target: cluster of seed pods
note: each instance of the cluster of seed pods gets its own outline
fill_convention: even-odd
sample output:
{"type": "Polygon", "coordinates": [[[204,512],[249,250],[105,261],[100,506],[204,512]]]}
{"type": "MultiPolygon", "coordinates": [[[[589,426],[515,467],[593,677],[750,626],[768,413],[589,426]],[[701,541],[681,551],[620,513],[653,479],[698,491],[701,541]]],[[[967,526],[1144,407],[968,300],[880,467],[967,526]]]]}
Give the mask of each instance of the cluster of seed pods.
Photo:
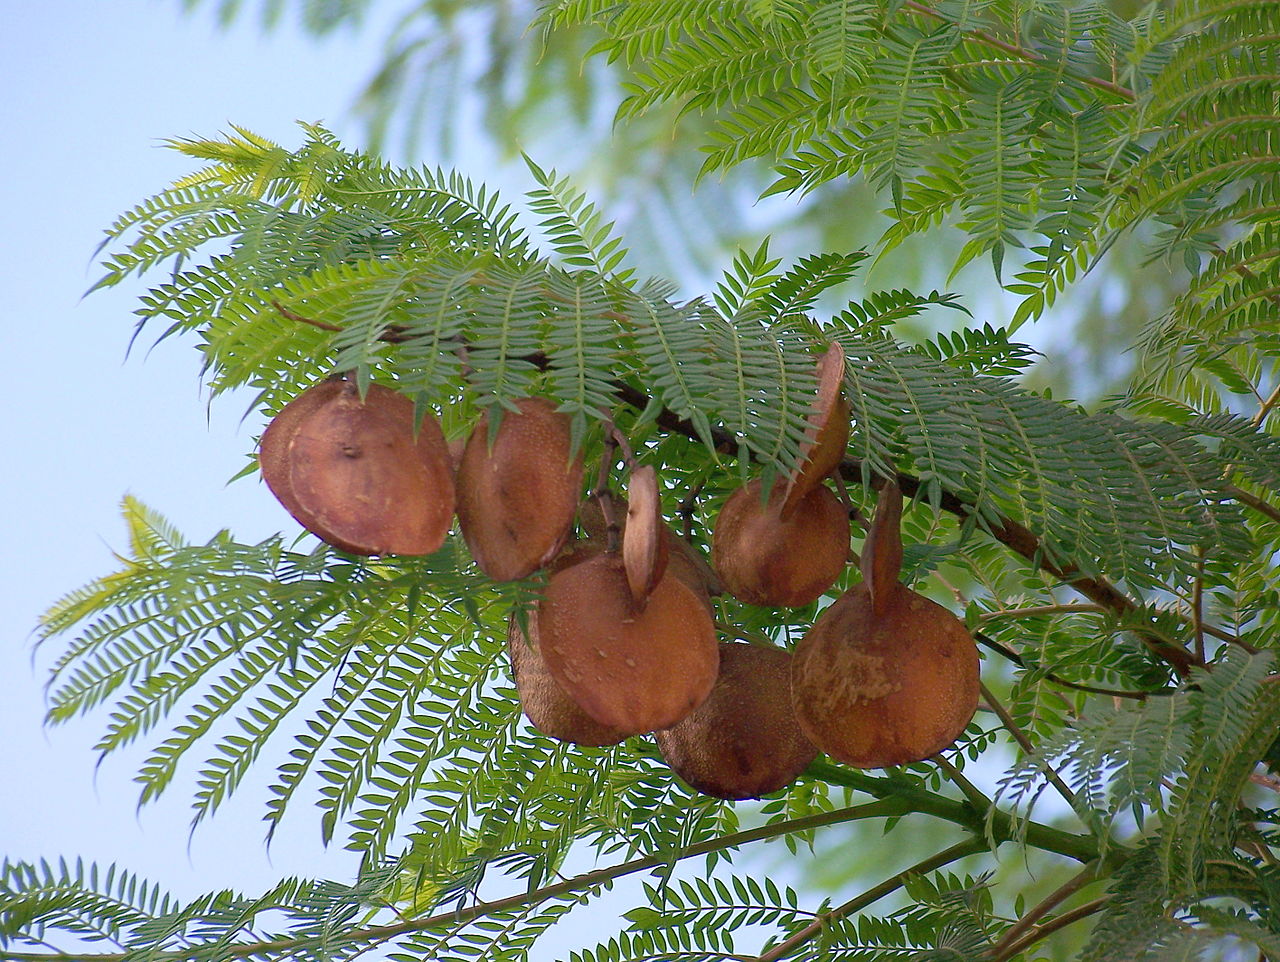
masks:
{"type": "Polygon", "coordinates": [[[794,649],[718,640],[713,597],[727,591],[752,606],[803,606],[822,597],[842,574],[850,555],[849,511],[823,482],[840,466],[849,439],[849,409],[841,393],[845,360],[836,344],[818,362],[819,388],[799,466],[765,497],[755,480],[726,499],[712,533],[711,563],[664,522],[656,471],[633,465],[625,500],[604,492],[582,503],[583,463],[573,452],[568,418],[543,398],[525,398],[493,429],[483,416],[454,457],[432,415],[416,420],[412,401],[387,388],[372,384],[362,399],[353,381],[335,377],[304,392],[275,416],[262,437],[259,463],[269,489],[304,527],[342,550],[360,554],[430,554],[442,546],[455,517],[477,567],[494,580],[516,581],[546,568],[547,581],[539,604],[509,618],[507,645],[523,711],[534,728],[553,738],[599,747],[651,732],[671,769],[698,791],[730,800],[763,796],[789,785],[821,751],[854,767],[875,768],[925,759],[953,743],[977,709],[979,663],[974,641],[954,614],[900,584],[902,495],[892,481],[884,485],[861,555],[862,581],[823,609],[794,649]],[[571,541],[576,520],[585,534],[571,541]]]}

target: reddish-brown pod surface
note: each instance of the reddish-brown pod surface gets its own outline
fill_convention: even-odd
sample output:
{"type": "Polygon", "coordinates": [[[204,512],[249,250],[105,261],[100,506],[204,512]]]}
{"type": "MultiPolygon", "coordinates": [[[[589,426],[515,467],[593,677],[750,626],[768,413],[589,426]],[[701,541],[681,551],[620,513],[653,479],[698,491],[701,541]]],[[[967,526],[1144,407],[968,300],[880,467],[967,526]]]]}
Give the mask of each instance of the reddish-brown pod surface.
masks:
{"type": "Polygon", "coordinates": [[[694,710],[708,696],[717,675],[718,653],[714,624],[700,597],[670,573],[656,584],[643,611],[634,604],[621,558],[607,552],[556,572],[550,579],[538,611],[540,651],[556,683],[597,722],[633,735],[670,727],[694,710]]]}
{"type": "MultiPolygon", "coordinates": [[[[664,538],[668,569],[703,599],[708,609],[712,607],[710,598],[724,593],[725,589],[719,577],[700,551],[664,523],[661,527],[664,538]]],[[[592,496],[580,506],[580,521],[588,539],[603,545],[607,542],[608,528],[600,503],[600,496],[592,496]]],[[[629,506],[626,500],[606,490],[603,497],[608,500],[611,514],[619,528],[619,540],[625,542],[629,506]]]]}
{"type": "Polygon", "coordinates": [[[681,779],[703,794],[726,799],[758,798],[792,783],[817,755],[817,749],[805,736],[795,720],[789,691],[791,654],[783,650],[738,643],[720,643],[720,672],[710,695],[694,712],[672,728],[654,734],[663,758],[681,779]]]}
{"type": "Polygon", "coordinates": [[[866,584],[857,585],[824,610],[796,647],[791,675],[795,715],[802,730],[815,745],[836,759],[859,768],[879,768],[923,760],[943,750],[961,734],[976,710],[979,693],[979,656],[974,642],[962,623],[947,609],[896,582],[890,587],[880,615],[874,611],[866,584]]]}
{"type": "Polygon", "coordinates": [[[586,713],[556,684],[540,653],[536,611],[530,611],[527,621],[530,636],[522,632],[514,613],[508,620],[507,647],[523,713],[536,730],[554,739],[587,746],[602,746],[615,744],[627,737],[624,733],[597,722],[586,713]]]}
{"type": "Polygon", "coordinates": [[[454,491],[446,444],[438,423],[429,413],[416,428],[413,402],[393,390],[371,384],[363,401],[354,382],[340,381],[335,392],[327,382],[324,397],[298,417],[283,459],[277,459],[273,438],[265,438],[273,476],[282,464],[287,466],[284,503],[298,521],[324,541],[353,553],[371,555],[387,554],[424,555],[438,550],[449,530],[453,515],[454,491]]]}
{"type": "Polygon", "coordinates": [[[305,417],[340,394],[346,382],[337,377],[312,386],[285,405],[268,424],[260,440],[259,453],[259,465],[263,479],[272,493],[293,517],[299,518],[300,511],[290,483],[289,451],[299,426],[305,417]]]}
{"type": "Polygon", "coordinates": [[[878,494],[875,512],[867,533],[860,560],[863,582],[867,587],[876,614],[882,614],[892,594],[892,588],[898,581],[904,556],[900,527],[903,504],[903,496],[895,478],[884,483],[878,494]]]}
{"type": "Polygon", "coordinates": [[[850,407],[842,392],[845,369],[845,356],[843,348],[838,342],[833,342],[817,364],[818,394],[809,418],[809,427],[806,442],[801,446],[799,464],[788,482],[785,502],[782,509],[783,516],[788,517],[803,498],[837,468],[844,458],[850,433],[850,407]]]}
{"type": "Polygon", "coordinates": [[[662,516],[656,470],[648,465],[634,468],[629,482],[626,518],[622,536],[622,556],[630,590],[637,606],[644,607],[650,594],[667,569],[669,553],[668,532],[662,516]]]}
{"type": "Polygon", "coordinates": [[[720,511],[713,534],[712,563],[727,589],[737,598],[753,605],[795,607],[810,603],[822,595],[840,575],[849,557],[849,530],[847,510],[828,489],[819,485],[797,502],[790,516],[784,519],[780,513],[781,501],[776,488],[767,505],[760,500],[760,481],[756,479],[730,496],[720,511]]]}
{"type": "Polygon", "coordinates": [[[491,447],[488,414],[481,418],[471,433],[457,468],[458,503],[457,510],[461,532],[476,563],[489,577],[502,582],[526,577],[552,559],[569,537],[580,494],[583,468],[581,457],[571,458],[570,417],[556,411],[553,403],[542,398],[525,398],[516,402],[519,412],[504,411],[491,447]]]}

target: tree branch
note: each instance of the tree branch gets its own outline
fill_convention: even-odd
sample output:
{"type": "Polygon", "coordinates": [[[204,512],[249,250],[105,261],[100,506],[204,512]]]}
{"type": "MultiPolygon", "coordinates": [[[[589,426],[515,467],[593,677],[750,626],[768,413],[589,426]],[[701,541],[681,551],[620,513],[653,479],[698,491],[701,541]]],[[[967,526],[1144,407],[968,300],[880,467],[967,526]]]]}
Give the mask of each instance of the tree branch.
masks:
{"type": "MultiPolygon", "coordinates": [[[[1047,559],[1038,536],[1013,519],[1001,517],[995,526],[979,523],[980,528],[1039,568],[1072,587],[1097,604],[1123,616],[1141,607],[1104,579],[1084,576],[1075,565],[1058,566],[1047,559]]],[[[704,443],[708,441],[721,453],[738,452],[738,440],[730,433],[712,426],[709,437],[704,437],[690,420],[678,416],[664,406],[654,420],[662,428],[704,443]]],[[[1136,627],[1134,632],[1154,655],[1167,663],[1182,677],[1189,676],[1191,668],[1197,664],[1191,652],[1136,627]]],[[[611,379],[610,384],[619,400],[639,411],[648,410],[651,400],[649,395],[620,379],[611,379]]],[[[938,506],[964,520],[973,519],[979,521],[972,506],[950,492],[943,491],[938,506]]],[[[920,479],[899,471],[896,478],[905,497],[914,498],[921,489],[920,479]]],[[[840,467],[840,475],[860,482],[864,473],[862,462],[855,460],[845,460],[840,467]]],[[[276,304],[276,308],[285,318],[329,330],[333,325],[305,318],[276,304]]],[[[522,359],[542,371],[551,367],[551,359],[543,352],[535,352],[522,359]]],[[[402,328],[386,330],[380,338],[396,344],[409,338],[402,328]]],[[[480,283],[481,278],[472,278],[471,283],[480,283]]]]}
{"type": "Polygon", "coordinates": [[[832,921],[837,920],[860,910],[901,887],[909,877],[929,872],[969,855],[975,854],[985,849],[985,845],[976,840],[966,840],[950,847],[894,875],[858,896],[820,916],[802,929],[757,958],[754,962],[776,962],[815,937],[832,921]]]}
{"type": "MultiPolygon", "coordinates": [[[[627,875],[668,864],[673,856],[669,853],[658,853],[600,869],[520,894],[422,918],[413,918],[384,925],[368,927],[326,937],[330,946],[354,943],[377,943],[444,925],[454,925],[499,912],[545,901],[609,882],[627,875]]],[[[907,799],[883,798],[872,802],[746,830],[688,846],[675,854],[673,858],[680,860],[801,831],[868,818],[901,816],[914,810],[907,799]]],[[[229,945],[221,951],[220,957],[237,959],[276,953],[286,953],[317,944],[321,936],[229,945]]],[[[11,952],[0,948],[0,960],[11,962],[124,962],[125,953],[31,953],[11,952]]],[[[150,952],[148,958],[154,962],[178,962],[198,956],[202,950],[197,948],[150,952]]]]}
{"type": "MultiPolygon", "coordinates": [[[[1150,692],[1112,689],[1069,681],[1052,672],[1045,672],[1043,678],[1056,684],[1071,689],[1093,694],[1137,700],[1144,700],[1148,697],[1172,694],[1174,689],[1166,689],[1150,692]]],[[[1025,669],[1032,670],[1035,666],[1029,668],[1025,659],[1017,652],[981,632],[974,632],[974,638],[978,643],[1025,669]]]]}
{"type": "Polygon", "coordinates": [[[999,954],[993,956],[991,962],[1002,962],[1017,955],[1027,948],[1054,932],[1101,910],[1110,902],[1112,896],[1106,895],[1081,905],[1056,917],[1033,929],[1022,938],[1010,944],[999,954]]]}
{"type": "MultiPolygon", "coordinates": [[[[1003,40],[981,29],[971,28],[964,30],[965,34],[981,44],[998,50],[1036,66],[1044,66],[1046,62],[1044,57],[1039,53],[1003,40]]],[[[1072,71],[1066,74],[1079,82],[1111,94],[1131,103],[1135,100],[1134,91],[1108,80],[1072,71]]],[[[916,14],[948,23],[955,23],[950,18],[928,6],[915,0],[907,0],[904,6],[916,14]]]]}
{"type": "Polygon", "coordinates": [[[1100,865],[1096,862],[1087,864],[1084,869],[1042,900],[1006,931],[991,950],[991,954],[998,959],[1013,944],[1051,910],[1081,889],[1098,878],[1100,865]]]}

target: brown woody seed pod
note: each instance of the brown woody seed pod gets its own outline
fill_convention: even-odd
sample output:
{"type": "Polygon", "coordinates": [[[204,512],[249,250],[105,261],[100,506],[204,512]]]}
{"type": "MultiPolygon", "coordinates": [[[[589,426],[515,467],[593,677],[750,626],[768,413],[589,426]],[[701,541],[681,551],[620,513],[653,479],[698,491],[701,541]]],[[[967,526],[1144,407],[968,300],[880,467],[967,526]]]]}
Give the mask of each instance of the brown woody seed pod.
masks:
{"type": "Polygon", "coordinates": [[[554,679],[570,697],[598,722],[631,735],[672,726],[700,704],[711,690],[719,664],[714,624],[701,599],[673,575],[664,576],[655,587],[644,610],[639,610],[632,599],[622,560],[616,554],[604,553],[559,571],[551,576],[538,611],[539,649],[554,679]]]}
{"type": "Polygon", "coordinates": [[[323,540],[351,553],[421,555],[435,552],[442,544],[452,522],[454,491],[446,445],[437,421],[429,413],[416,425],[413,402],[389,388],[371,384],[363,401],[353,381],[329,381],[315,387],[286,407],[264,434],[261,462],[269,487],[300,523],[323,540]]]}
{"type": "Polygon", "coordinates": [[[824,610],[796,647],[791,676],[794,707],[799,726],[813,743],[839,761],[861,768],[879,768],[923,760],[943,750],[959,737],[976,710],[979,692],[979,659],[975,643],[962,624],[950,611],[896,582],[890,586],[880,614],[874,610],[866,583],[857,585],[824,610]]]}
{"type": "Polygon", "coordinates": [[[746,603],[764,606],[802,606],[819,598],[839,577],[849,557],[848,511],[828,489],[819,485],[797,502],[789,518],[781,515],[782,500],[776,488],[767,504],[760,500],[761,481],[755,480],[732,494],[720,511],[713,534],[712,563],[728,590],[746,603]]]}
{"type": "Polygon", "coordinates": [[[461,532],[478,566],[493,580],[508,581],[524,578],[549,562],[569,538],[581,489],[583,466],[581,457],[571,458],[570,419],[544,398],[527,398],[516,401],[519,412],[505,411],[491,447],[488,414],[482,417],[471,433],[457,469],[458,501],[457,510],[461,532]]]}
{"type": "Polygon", "coordinates": [[[724,799],[758,798],[791,784],[815,757],[818,749],[803,735],[794,717],[789,690],[791,653],[783,650],[738,643],[720,643],[720,673],[710,695],[693,713],[668,730],[656,732],[655,738],[665,761],[684,781],[702,793],[724,799]]]}
{"type": "Polygon", "coordinates": [[[536,730],[554,739],[587,746],[602,746],[615,744],[626,738],[625,734],[596,721],[579,707],[556,683],[540,654],[536,611],[530,611],[527,621],[529,632],[528,638],[521,630],[514,613],[508,619],[507,647],[523,713],[536,730]]]}

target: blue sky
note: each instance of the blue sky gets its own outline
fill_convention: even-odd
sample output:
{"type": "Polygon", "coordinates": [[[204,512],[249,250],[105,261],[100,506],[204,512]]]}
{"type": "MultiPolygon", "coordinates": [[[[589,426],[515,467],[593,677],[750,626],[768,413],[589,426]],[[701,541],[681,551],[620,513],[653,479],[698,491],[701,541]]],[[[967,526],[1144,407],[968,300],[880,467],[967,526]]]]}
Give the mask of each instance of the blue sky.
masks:
{"type": "Polygon", "coordinates": [[[242,465],[261,424],[242,420],[245,400],[230,396],[209,407],[198,383],[198,357],[191,342],[165,342],[148,355],[149,339],[125,359],[138,285],[80,297],[98,275],[91,257],[105,227],[121,212],[190,170],[189,160],[159,145],[164,138],[217,134],[233,122],[289,144],[299,139],[295,119],[322,120],[355,145],[360,133],[346,109],[376,57],[382,34],[377,28],[317,41],[288,28],[264,37],[251,20],[226,33],[215,28],[209,15],[183,17],[177,0],[0,0],[0,75],[7,95],[0,99],[3,280],[0,343],[6,363],[0,386],[7,452],[0,478],[3,493],[0,676],[7,680],[0,702],[0,856],[27,858],[83,855],[104,863],[117,861],[188,896],[226,885],[253,891],[287,875],[349,877],[355,862],[341,850],[322,851],[315,820],[299,816],[267,854],[262,846],[261,793],[250,788],[188,842],[187,777],[165,798],[137,813],[133,774],[139,755],[107,759],[96,772],[92,746],[103,725],[101,715],[47,731],[42,725],[44,680],[57,644],[32,659],[32,630],[41,611],[62,594],[116,567],[110,549],[126,544],[117,506],[131,492],[200,541],[226,526],[248,540],[291,528],[292,522],[256,479],[225,484],[242,465]]]}

